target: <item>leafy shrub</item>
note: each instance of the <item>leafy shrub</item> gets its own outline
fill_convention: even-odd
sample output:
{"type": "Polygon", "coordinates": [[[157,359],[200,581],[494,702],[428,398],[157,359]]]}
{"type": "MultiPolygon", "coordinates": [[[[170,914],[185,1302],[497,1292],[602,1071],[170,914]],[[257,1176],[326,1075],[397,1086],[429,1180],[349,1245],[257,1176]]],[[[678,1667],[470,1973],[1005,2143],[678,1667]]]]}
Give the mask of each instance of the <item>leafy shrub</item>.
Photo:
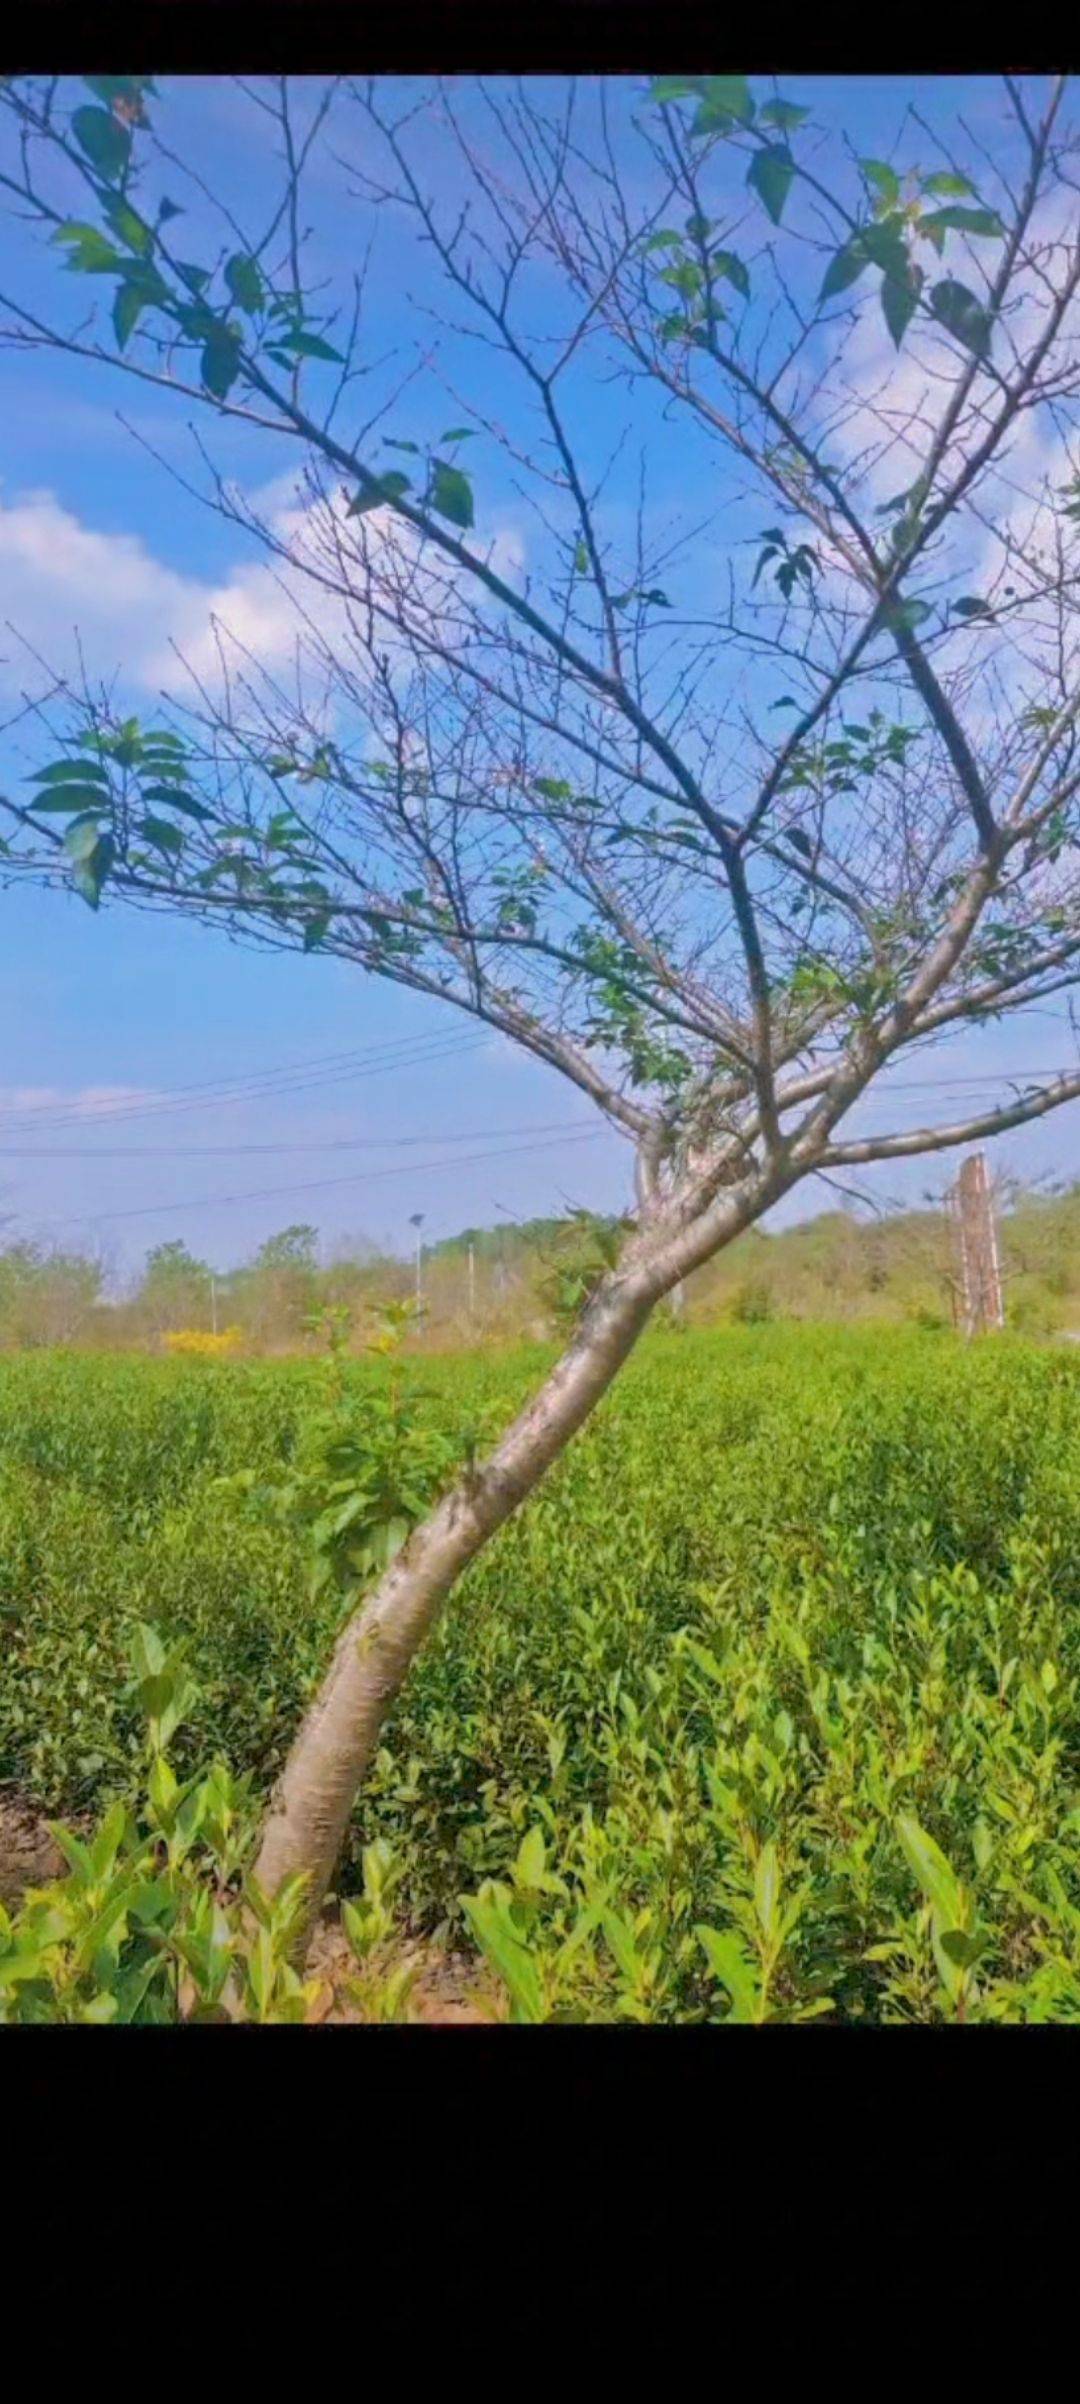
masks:
{"type": "MultiPolygon", "coordinates": [[[[290,1957],[306,1880],[296,1875],[270,1901],[246,1866],[258,1835],[249,1781],[236,1781],[222,1762],[181,1784],[168,1761],[169,1744],[195,1697],[180,1645],[167,1652],[156,1629],[144,1624],[135,1631],[133,1692],[146,1721],[142,1792],[137,1812],[116,1801],[90,1840],[55,1822],[51,1831],[68,1864],[67,1875],[29,1893],[14,1916],[0,1907],[0,2022],[166,2023],[184,2020],[291,2022],[306,2020],[323,1998],[323,1982],[303,1979],[290,1957]]],[[[346,1906],[342,1917],[362,1974],[347,1991],[375,2019],[400,2017],[415,1973],[408,1965],[383,1975],[377,1955],[397,1931],[389,1904],[400,1871],[385,1840],[366,1849],[364,1904],[346,1906]]]]}
{"type": "Polygon", "coordinates": [[[730,1315],[735,1324],[756,1325],[768,1323],[773,1318],[773,1300],[770,1286],[766,1280],[759,1278],[750,1278],[742,1282],[734,1291],[730,1305],[730,1315]]]}

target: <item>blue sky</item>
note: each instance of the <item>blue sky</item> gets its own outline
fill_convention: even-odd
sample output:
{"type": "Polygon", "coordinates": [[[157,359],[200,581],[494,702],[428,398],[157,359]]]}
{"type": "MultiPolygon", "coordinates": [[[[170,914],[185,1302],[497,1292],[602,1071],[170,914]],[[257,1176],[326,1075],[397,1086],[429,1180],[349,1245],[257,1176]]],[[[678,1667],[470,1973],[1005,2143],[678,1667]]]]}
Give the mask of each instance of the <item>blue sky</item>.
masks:
{"type": "MultiPolygon", "coordinates": [[[[261,954],[165,916],[106,906],[95,918],[77,898],[19,887],[0,889],[0,1212],[14,1233],[99,1243],[121,1281],[152,1243],[177,1234],[223,1268],[290,1219],[315,1220],[329,1250],[356,1234],[404,1246],[409,1214],[422,1209],[433,1236],[510,1211],[519,1217],[577,1202],[614,1208],[629,1195],[629,1153],[561,1080],[435,1004],[372,981],[334,961],[261,954]],[[202,1097],[183,1090],[226,1080],[269,1081],[260,1096],[202,1097]],[[49,1148],[78,1158],[29,1158],[49,1148]],[[242,1148],[283,1143],[280,1154],[242,1148]]],[[[116,375],[42,352],[22,360],[0,353],[6,441],[0,495],[0,615],[67,666],[76,622],[89,665],[148,715],[172,636],[194,643],[211,605],[256,630],[271,624],[255,545],[182,497],[165,472],[117,422],[116,409],[171,462],[192,464],[188,409],[116,375]]],[[[267,161],[257,113],[221,79],[161,79],[160,130],[214,184],[242,195],[245,222],[258,222],[267,161]]],[[[943,122],[959,105],[983,138],[993,141],[1001,104],[990,79],[789,78],[784,93],[851,127],[859,152],[887,155],[909,99],[943,122]]],[[[949,1050],[948,1069],[957,1076],[1057,1064],[1062,1035],[1048,1013],[949,1050]]],[[[1080,1172],[1080,1114],[1073,1110],[1000,1144],[996,1159],[1027,1174],[1080,1172]]],[[[326,168],[310,185],[311,273],[342,275],[355,225],[338,204],[340,170],[326,168]]],[[[411,327],[393,235],[379,236],[370,277],[367,320],[377,350],[404,342],[411,327]]],[[[216,465],[251,488],[269,487],[295,455],[285,443],[206,425],[216,465]]],[[[911,1201],[944,1180],[942,1161],[870,1171],[870,1191],[911,1201]]],[[[493,466],[488,500],[507,539],[529,545],[528,519],[506,471],[493,466]]],[[[6,717],[33,669],[6,626],[0,638],[0,715],[6,717]]],[[[71,299],[49,253],[35,262],[17,237],[22,292],[71,299]]],[[[14,779],[41,757],[36,738],[0,737],[0,772],[14,779]]],[[[658,498],[680,503],[681,455],[657,452],[658,498]]],[[[786,1207],[787,1217],[830,1204],[821,1186],[807,1185],[786,1207]]],[[[865,1126],[897,1123],[896,1102],[874,1105],[865,1126]]],[[[447,381],[467,371],[458,349],[443,342],[447,381]]],[[[945,1116],[951,1097],[927,1093],[919,1115],[945,1116]]],[[[447,421],[437,389],[422,404],[433,426],[447,421]]]]}

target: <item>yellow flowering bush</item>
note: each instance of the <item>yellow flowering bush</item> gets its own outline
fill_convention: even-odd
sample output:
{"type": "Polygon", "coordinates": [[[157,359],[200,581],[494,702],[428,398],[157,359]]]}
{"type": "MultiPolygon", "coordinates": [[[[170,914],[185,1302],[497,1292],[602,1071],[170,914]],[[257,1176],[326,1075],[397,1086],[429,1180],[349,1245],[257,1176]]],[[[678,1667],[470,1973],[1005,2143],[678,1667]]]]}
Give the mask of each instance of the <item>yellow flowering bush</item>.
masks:
{"type": "Polygon", "coordinates": [[[191,1329],[172,1330],[165,1333],[163,1340],[166,1348],[170,1353],[188,1357],[217,1358],[233,1356],[238,1350],[243,1340],[243,1329],[234,1325],[217,1332],[191,1329]]]}

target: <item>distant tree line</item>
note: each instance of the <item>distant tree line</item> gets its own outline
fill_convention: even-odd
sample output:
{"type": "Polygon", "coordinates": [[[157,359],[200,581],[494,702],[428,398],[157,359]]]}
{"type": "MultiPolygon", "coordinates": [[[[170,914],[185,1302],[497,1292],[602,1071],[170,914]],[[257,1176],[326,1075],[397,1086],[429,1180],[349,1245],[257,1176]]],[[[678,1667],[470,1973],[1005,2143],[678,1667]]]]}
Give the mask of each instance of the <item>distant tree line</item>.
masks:
{"type": "MultiPolygon", "coordinates": [[[[236,1329],[242,1351],[269,1354],[318,1346],[318,1314],[330,1307],[348,1307],[359,1342],[370,1312],[415,1294],[415,1265],[360,1237],[328,1256],[313,1225],[296,1222],[268,1238],[245,1263],[218,1271],[177,1238],[156,1244],[127,1292],[111,1295],[103,1255],[22,1238],[0,1241],[0,1346],[10,1349],[63,1345],[162,1350],[177,1332],[236,1329]]],[[[949,1231],[941,1208],[866,1218],[832,1209],[776,1234],[752,1227],[718,1259],[685,1281],[681,1323],[877,1317],[946,1326],[951,1320],[949,1231]]],[[[550,1338],[577,1309],[601,1275],[622,1222],[584,1211],[466,1229],[427,1248],[422,1261],[423,1308],[412,1341],[440,1346],[550,1338]]],[[[1004,1196],[1001,1236],[1008,1322],[1018,1331],[1041,1337],[1080,1324],[1080,1186],[1079,1182],[1045,1194],[1014,1186],[1004,1196]]]]}

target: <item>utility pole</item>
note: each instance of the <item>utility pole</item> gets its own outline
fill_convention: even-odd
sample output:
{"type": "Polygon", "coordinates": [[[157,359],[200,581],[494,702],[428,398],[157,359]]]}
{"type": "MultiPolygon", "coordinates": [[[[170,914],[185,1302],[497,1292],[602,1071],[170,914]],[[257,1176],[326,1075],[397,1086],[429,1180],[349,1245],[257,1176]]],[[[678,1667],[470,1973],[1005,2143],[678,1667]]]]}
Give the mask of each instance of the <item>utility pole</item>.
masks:
{"type": "Polygon", "coordinates": [[[425,1214],[417,1213],[410,1217],[410,1224],[416,1231],[415,1274],[415,1290],[416,1310],[419,1318],[423,1305],[422,1288],[422,1236],[421,1232],[425,1214]]]}
{"type": "Polygon", "coordinates": [[[468,1245],[467,1257],[468,1275],[468,1306],[470,1322],[475,1326],[476,1308],[475,1250],[474,1241],[470,1239],[468,1245]]]}
{"type": "Polygon", "coordinates": [[[1005,1322],[999,1252],[992,1191],[984,1153],[979,1152],[964,1161],[949,1198],[958,1268],[959,1325],[966,1338],[1003,1328],[1005,1322]]]}
{"type": "MultiPolygon", "coordinates": [[[[505,1254],[505,1228],[500,1226],[498,1230],[498,1243],[494,1266],[494,1287],[500,1297],[505,1293],[508,1277],[505,1254]]],[[[495,1202],[493,1197],[493,1208],[509,1217],[513,1215],[506,1211],[506,1207],[495,1202]]]]}

